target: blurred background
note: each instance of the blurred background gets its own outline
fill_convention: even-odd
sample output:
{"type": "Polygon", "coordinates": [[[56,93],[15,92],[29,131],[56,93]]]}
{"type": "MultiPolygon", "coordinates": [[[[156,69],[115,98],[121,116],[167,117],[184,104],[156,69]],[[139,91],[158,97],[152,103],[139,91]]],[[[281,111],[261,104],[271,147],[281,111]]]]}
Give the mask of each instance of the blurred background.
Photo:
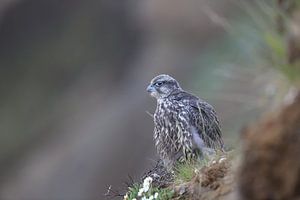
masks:
{"type": "Polygon", "coordinates": [[[239,130],[256,119],[263,111],[275,108],[282,97],[289,88],[289,83],[274,69],[266,67],[270,64],[265,53],[267,46],[261,36],[265,30],[271,31],[265,24],[270,14],[270,1],[216,0],[183,1],[179,0],[124,0],[120,1],[106,0],[1,0],[0,5],[0,194],[0,199],[7,200],[82,200],[104,199],[103,195],[110,185],[113,189],[122,190],[129,175],[137,180],[148,169],[153,165],[156,155],[152,138],[153,132],[153,120],[146,112],[154,113],[156,102],[144,90],[153,77],[161,73],[167,73],[175,77],[181,84],[183,88],[199,96],[214,105],[220,117],[226,146],[230,148],[237,148],[239,139],[239,130]]]}

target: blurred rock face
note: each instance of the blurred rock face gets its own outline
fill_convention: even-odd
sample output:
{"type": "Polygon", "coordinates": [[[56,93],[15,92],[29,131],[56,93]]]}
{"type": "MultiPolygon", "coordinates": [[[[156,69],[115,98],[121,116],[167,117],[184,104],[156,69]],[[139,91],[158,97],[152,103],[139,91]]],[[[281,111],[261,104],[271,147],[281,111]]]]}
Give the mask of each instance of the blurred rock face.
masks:
{"type": "Polygon", "coordinates": [[[245,132],[245,137],[243,138],[245,146],[245,150],[244,161],[241,167],[240,178],[239,177],[241,195],[243,199],[297,199],[300,195],[299,191],[300,183],[300,164],[299,160],[300,148],[300,137],[299,133],[300,127],[300,95],[298,95],[292,104],[283,109],[281,112],[268,116],[261,120],[257,125],[248,128],[245,132]]]}
{"type": "MultiPolygon", "coordinates": [[[[44,197],[56,199],[64,199],[75,198],[88,199],[102,194],[109,183],[118,185],[115,180],[123,181],[121,175],[131,171],[140,166],[133,165],[120,168],[129,158],[140,158],[149,148],[150,144],[133,157],[130,152],[132,137],[140,133],[138,128],[132,126],[137,115],[144,116],[144,110],[137,114],[131,111],[140,104],[141,98],[132,101],[134,88],[129,85],[128,76],[134,72],[133,60],[138,48],[141,36],[138,30],[133,27],[126,15],[124,4],[117,4],[95,1],[32,1],[22,1],[7,10],[3,18],[0,30],[1,84],[1,93],[5,98],[1,98],[1,146],[4,150],[0,156],[2,179],[1,198],[6,199],[11,198],[40,199],[44,197]],[[13,164],[15,170],[10,170],[13,164]]],[[[139,94],[143,97],[143,84],[139,81],[139,94]]]]}

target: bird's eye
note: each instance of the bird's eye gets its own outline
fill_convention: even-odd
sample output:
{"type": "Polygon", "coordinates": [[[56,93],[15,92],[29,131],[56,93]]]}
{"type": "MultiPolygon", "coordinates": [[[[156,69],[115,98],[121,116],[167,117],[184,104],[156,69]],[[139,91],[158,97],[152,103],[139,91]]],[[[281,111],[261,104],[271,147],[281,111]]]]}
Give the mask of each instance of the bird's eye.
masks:
{"type": "Polygon", "coordinates": [[[159,82],[155,83],[155,86],[160,86],[164,83],[162,82],[159,82]]]}

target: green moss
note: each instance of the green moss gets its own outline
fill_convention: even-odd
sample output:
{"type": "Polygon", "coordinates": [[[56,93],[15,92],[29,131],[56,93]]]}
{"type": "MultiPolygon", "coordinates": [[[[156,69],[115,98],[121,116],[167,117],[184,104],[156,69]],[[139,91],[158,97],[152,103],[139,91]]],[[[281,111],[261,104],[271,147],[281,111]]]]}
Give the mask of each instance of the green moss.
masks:
{"type": "Polygon", "coordinates": [[[178,165],[175,171],[176,171],[176,176],[175,183],[180,183],[190,181],[195,174],[195,169],[196,171],[195,165],[187,164],[181,164],[179,165],[178,165]]]}
{"type": "Polygon", "coordinates": [[[182,164],[181,163],[176,166],[175,171],[175,183],[179,184],[180,183],[188,182],[189,181],[194,177],[198,170],[205,166],[207,166],[210,160],[208,156],[207,158],[206,155],[204,158],[196,162],[190,162],[182,164]]]}
{"type": "Polygon", "coordinates": [[[136,184],[136,182],[133,186],[129,187],[129,190],[127,194],[128,194],[128,200],[131,200],[137,197],[138,196],[139,188],[140,188],[139,184],[136,184]]]}

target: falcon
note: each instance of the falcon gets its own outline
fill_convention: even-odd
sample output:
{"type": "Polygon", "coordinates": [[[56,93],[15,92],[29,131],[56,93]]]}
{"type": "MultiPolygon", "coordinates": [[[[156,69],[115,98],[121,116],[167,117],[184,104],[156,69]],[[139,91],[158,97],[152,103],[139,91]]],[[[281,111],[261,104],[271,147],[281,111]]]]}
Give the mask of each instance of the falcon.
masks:
{"type": "Polygon", "coordinates": [[[169,75],[161,74],[152,79],[147,89],[151,96],[156,98],[157,102],[157,106],[154,115],[154,139],[157,152],[164,164],[168,169],[172,169],[177,162],[182,163],[195,160],[200,159],[205,155],[210,155],[223,150],[224,146],[219,121],[214,108],[209,104],[203,100],[183,90],[175,79],[169,75]]]}

